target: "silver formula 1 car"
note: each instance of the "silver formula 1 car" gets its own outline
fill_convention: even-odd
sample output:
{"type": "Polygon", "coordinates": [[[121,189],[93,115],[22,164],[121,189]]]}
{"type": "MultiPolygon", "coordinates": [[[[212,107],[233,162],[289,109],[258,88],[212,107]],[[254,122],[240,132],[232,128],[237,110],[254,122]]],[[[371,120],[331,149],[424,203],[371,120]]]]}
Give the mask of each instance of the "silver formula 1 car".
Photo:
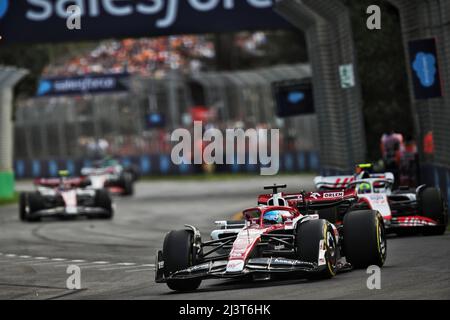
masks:
{"type": "Polygon", "coordinates": [[[346,214],[343,224],[338,227],[324,219],[320,219],[317,213],[325,209],[338,206],[348,208],[358,199],[355,191],[341,192],[306,192],[287,194],[276,191],[284,186],[265,187],[273,189],[273,193],[259,196],[257,206],[243,211],[244,221],[240,223],[216,222],[220,227],[211,232],[211,240],[203,241],[199,230],[192,226],[188,226],[183,230],[169,232],[164,239],[163,249],[157,252],[156,265],[156,282],[165,282],[171,290],[186,291],[197,289],[203,279],[214,278],[249,278],[255,280],[266,280],[278,274],[290,274],[294,276],[310,278],[331,278],[341,271],[356,268],[365,268],[370,265],[383,266],[387,252],[383,218],[379,212],[372,210],[351,211],[346,214]]]}

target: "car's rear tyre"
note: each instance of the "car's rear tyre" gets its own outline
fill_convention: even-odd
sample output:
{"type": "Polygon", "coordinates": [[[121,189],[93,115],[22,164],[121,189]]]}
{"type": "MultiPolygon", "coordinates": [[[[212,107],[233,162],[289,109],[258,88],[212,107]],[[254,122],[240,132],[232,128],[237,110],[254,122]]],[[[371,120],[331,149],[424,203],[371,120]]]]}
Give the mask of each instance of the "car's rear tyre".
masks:
{"type": "Polygon", "coordinates": [[[133,183],[140,179],[140,174],[139,169],[135,166],[134,165],[124,169],[124,171],[129,173],[131,175],[133,183]]]}
{"type": "Polygon", "coordinates": [[[25,192],[21,192],[19,198],[19,217],[21,221],[26,221],[27,219],[27,214],[26,210],[27,202],[27,195],[25,192]]]}
{"type": "Polygon", "coordinates": [[[132,174],[128,172],[124,172],[121,177],[121,184],[124,191],[123,190],[123,195],[126,196],[130,196],[134,194],[134,180],[132,174]]]}
{"type": "Polygon", "coordinates": [[[111,197],[108,192],[108,191],[104,189],[99,189],[101,190],[96,190],[95,199],[95,206],[103,209],[107,212],[106,213],[101,215],[100,218],[107,219],[111,219],[113,218],[114,210],[113,210],[111,197]]]}
{"type": "Polygon", "coordinates": [[[45,207],[44,201],[41,195],[37,192],[33,192],[31,193],[23,193],[23,198],[21,194],[20,204],[21,218],[23,217],[23,221],[34,222],[40,221],[41,217],[37,216],[34,214],[36,211],[43,210],[45,207]]]}
{"type": "Polygon", "coordinates": [[[382,216],[378,211],[372,210],[351,211],[344,216],[343,233],[344,237],[343,242],[343,248],[347,262],[350,262],[354,268],[365,268],[371,265],[383,266],[386,258],[387,250],[387,245],[383,220],[382,216]]]}
{"type": "Polygon", "coordinates": [[[448,223],[448,219],[447,206],[445,201],[439,189],[428,187],[423,190],[419,195],[419,207],[421,211],[424,216],[438,222],[438,226],[429,227],[425,227],[423,231],[423,235],[440,235],[444,233],[446,229],[448,223]]]}
{"type": "MultiPolygon", "coordinates": [[[[167,234],[164,240],[163,250],[164,272],[165,277],[169,277],[173,273],[190,267],[196,263],[196,256],[193,244],[193,236],[192,232],[185,230],[179,230],[177,231],[172,231],[167,234]]],[[[198,278],[194,279],[171,279],[167,280],[167,284],[170,289],[177,291],[192,291],[198,288],[201,283],[201,279],[198,278]]]]}
{"type": "Polygon", "coordinates": [[[324,255],[325,261],[325,267],[318,273],[310,274],[308,278],[320,279],[321,278],[331,278],[336,274],[337,254],[337,244],[332,227],[326,220],[322,219],[312,220],[301,223],[297,228],[295,242],[297,254],[299,260],[318,264],[319,260],[319,251],[321,246],[326,250],[324,255]]]}

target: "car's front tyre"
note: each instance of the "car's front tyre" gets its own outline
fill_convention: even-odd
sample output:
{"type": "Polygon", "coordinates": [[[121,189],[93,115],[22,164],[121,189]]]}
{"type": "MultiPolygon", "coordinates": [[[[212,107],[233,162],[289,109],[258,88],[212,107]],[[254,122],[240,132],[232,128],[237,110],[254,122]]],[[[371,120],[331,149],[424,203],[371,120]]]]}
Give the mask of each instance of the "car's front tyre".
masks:
{"type": "Polygon", "coordinates": [[[325,250],[324,259],[324,266],[320,272],[308,276],[308,278],[330,278],[336,275],[337,253],[337,244],[332,227],[326,220],[322,219],[310,220],[302,223],[297,226],[295,244],[298,258],[302,261],[314,263],[318,263],[319,261],[320,250],[325,250]]]}
{"type": "MultiPolygon", "coordinates": [[[[164,275],[166,278],[175,272],[188,268],[195,264],[196,260],[196,256],[193,244],[193,233],[187,230],[180,230],[176,231],[172,231],[167,234],[164,240],[163,251],[164,271],[164,275]]],[[[167,284],[170,289],[177,291],[192,291],[198,288],[201,283],[201,279],[197,278],[195,279],[168,279],[167,284]]]]}
{"type": "Polygon", "coordinates": [[[39,210],[41,210],[45,208],[42,197],[38,192],[21,192],[19,200],[19,217],[21,221],[32,222],[36,222],[41,220],[41,218],[33,213],[39,210]]]}

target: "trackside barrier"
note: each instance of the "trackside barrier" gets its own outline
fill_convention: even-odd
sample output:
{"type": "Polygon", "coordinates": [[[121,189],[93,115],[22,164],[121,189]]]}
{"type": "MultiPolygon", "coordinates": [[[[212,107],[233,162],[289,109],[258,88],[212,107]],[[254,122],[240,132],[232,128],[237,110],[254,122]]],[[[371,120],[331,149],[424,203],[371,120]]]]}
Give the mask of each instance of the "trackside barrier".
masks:
{"type": "MultiPolygon", "coordinates": [[[[16,159],[14,165],[17,179],[25,179],[43,177],[56,177],[59,170],[68,170],[72,176],[79,175],[82,168],[93,164],[94,160],[90,159],[38,159],[32,160],[16,159]]],[[[188,164],[174,165],[171,160],[170,155],[164,154],[162,155],[149,155],[131,156],[123,157],[119,159],[122,164],[127,166],[131,165],[137,168],[143,176],[158,175],[174,175],[193,174],[202,172],[201,166],[188,164]]],[[[317,152],[307,151],[299,151],[297,152],[291,152],[280,155],[280,173],[291,173],[318,171],[320,164],[317,152]]],[[[252,173],[259,174],[260,166],[258,165],[243,164],[243,165],[234,164],[232,165],[215,165],[215,172],[220,173],[252,173]]]]}

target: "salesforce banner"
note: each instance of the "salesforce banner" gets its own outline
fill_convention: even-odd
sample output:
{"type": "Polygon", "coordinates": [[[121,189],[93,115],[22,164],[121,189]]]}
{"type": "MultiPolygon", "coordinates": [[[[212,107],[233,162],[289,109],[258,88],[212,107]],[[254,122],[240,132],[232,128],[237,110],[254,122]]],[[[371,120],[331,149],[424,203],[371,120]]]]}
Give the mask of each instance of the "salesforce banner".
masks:
{"type": "Polygon", "coordinates": [[[40,79],[36,95],[39,97],[47,96],[76,95],[94,93],[116,92],[121,91],[127,91],[127,83],[129,76],[128,74],[107,74],[105,75],[89,75],[77,77],[57,78],[44,78],[40,79]]]}
{"type": "Polygon", "coordinates": [[[291,26],[273,11],[272,6],[276,0],[0,0],[0,33],[2,37],[1,44],[20,42],[46,42],[69,41],[109,38],[142,37],[177,34],[221,32],[244,30],[287,28],[291,26]]]}

